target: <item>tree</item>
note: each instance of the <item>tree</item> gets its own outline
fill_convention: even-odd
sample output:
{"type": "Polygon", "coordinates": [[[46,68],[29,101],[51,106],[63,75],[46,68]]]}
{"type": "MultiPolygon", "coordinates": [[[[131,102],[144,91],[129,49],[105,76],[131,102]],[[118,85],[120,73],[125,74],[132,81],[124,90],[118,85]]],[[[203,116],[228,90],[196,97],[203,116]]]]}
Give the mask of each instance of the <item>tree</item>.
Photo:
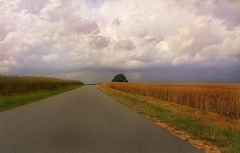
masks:
{"type": "Polygon", "coordinates": [[[128,81],[124,74],[119,74],[115,75],[115,76],[112,80],[112,82],[128,82],[128,81]]]}

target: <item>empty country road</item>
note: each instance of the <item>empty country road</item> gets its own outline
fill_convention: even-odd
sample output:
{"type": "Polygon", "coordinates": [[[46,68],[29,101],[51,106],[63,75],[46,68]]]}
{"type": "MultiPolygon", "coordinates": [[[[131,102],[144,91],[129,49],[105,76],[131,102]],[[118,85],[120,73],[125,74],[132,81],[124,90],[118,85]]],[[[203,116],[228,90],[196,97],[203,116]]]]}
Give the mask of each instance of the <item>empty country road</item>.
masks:
{"type": "Polygon", "coordinates": [[[143,118],[142,116],[130,110],[103,93],[94,86],[85,86],[78,89],[55,96],[33,103],[7,111],[0,113],[0,153],[198,153],[202,152],[186,142],[143,118]]]}

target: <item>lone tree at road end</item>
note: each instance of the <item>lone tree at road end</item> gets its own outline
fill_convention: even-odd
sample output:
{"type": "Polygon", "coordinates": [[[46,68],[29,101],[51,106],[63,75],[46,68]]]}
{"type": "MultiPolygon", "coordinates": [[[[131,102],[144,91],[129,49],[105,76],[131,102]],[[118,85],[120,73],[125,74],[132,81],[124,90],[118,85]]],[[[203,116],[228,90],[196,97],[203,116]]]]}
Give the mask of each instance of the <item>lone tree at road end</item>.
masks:
{"type": "Polygon", "coordinates": [[[118,74],[113,78],[112,82],[128,82],[128,81],[124,74],[118,74]]]}

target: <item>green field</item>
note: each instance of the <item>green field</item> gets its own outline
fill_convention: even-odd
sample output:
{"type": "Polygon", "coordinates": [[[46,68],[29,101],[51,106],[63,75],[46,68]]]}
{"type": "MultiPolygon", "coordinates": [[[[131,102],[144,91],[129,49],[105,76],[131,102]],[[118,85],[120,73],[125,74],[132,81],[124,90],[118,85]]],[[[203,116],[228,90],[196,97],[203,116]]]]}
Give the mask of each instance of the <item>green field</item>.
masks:
{"type": "Polygon", "coordinates": [[[0,111],[4,111],[12,108],[26,104],[54,95],[67,91],[77,88],[83,85],[83,83],[79,81],[69,80],[64,80],[52,78],[44,77],[28,77],[8,76],[0,76],[0,111]]]}

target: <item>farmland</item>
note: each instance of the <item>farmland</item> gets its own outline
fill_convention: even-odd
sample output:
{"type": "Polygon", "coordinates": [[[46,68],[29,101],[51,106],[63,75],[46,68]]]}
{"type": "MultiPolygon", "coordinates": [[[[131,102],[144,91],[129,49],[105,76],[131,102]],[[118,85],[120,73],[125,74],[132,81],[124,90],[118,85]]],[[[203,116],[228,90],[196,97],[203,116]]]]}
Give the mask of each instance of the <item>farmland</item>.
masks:
{"type": "Polygon", "coordinates": [[[57,79],[53,78],[43,77],[26,77],[10,76],[12,77],[6,76],[0,76],[0,95],[12,95],[28,93],[33,91],[46,90],[55,89],[63,87],[65,87],[73,85],[82,85],[82,83],[78,81],[66,80],[57,79]]]}
{"type": "Polygon", "coordinates": [[[0,76],[0,111],[8,110],[9,109],[26,104],[41,99],[60,93],[79,87],[79,86],[83,85],[83,83],[79,81],[68,80],[64,80],[46,77],[29,77],[9,76],[0,76]]]}
{"type": "Polygon", "coordinates": [[[151,121],[170,132],[187,141],[197,147],[197,148],[205,150],[205,153],[239,153],[240,147],[240,127],[239,108],[240,110],[239,101],[239,90],[240,86],[237,84],[225,84],[191,83],[133,83],[106,83],[104,84],[99,84],[98,87],[107,94],[111,96],[120,103],[141,114],[147,119],[151,121]]]}
{"type": "Polygon", "coordinates": [[[146,96],[154,97],[166,101],[188,106],[199,109],[203,111],[208,111],[216,113],[227,116],[233,118],[240,118],[240,85],[236,84],[216,84],[210,83],[212,84],[206,83],[184,83],[186,84],[178,83],[155,83],[157,84],[151,83],[110,83],[109,86],[111,88],[127,92],[139,95],[146,96]]]}

